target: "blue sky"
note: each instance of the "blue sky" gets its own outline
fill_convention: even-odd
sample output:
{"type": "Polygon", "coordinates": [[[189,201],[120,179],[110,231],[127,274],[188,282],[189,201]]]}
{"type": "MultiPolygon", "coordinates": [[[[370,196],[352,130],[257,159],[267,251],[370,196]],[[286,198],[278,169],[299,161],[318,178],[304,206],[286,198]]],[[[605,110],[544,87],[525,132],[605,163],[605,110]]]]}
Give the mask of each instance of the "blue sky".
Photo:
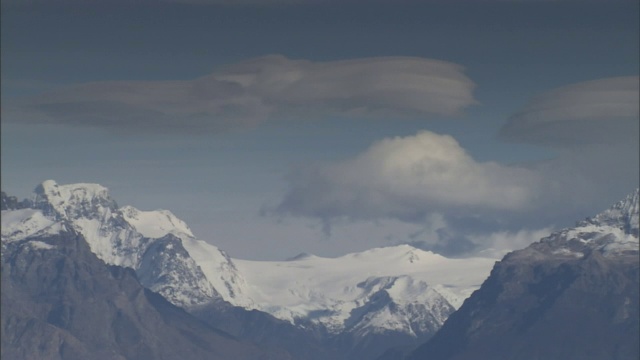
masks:
{"type": "Polygon", "coordinates": [[[168,208],[190,224],[196,235],[228,251],[233,257],[282,259],[304,251],[330,256],[377,246],[407,242],[462,257],[487,248],[515,248],[604,208],[638,186],[638,86],[639,42],[638,3],[631,1],[542,1],[370,2],[309,2],[226,5],[214,1],[188,2],[94,2],[58,1],[19,3],[9,0],[2,2],[2,190],[25,198],[40,181],[53,178],[60,183],[95,182],[108,186],[119,205],[130,204],[142,209],[168,208]]]}

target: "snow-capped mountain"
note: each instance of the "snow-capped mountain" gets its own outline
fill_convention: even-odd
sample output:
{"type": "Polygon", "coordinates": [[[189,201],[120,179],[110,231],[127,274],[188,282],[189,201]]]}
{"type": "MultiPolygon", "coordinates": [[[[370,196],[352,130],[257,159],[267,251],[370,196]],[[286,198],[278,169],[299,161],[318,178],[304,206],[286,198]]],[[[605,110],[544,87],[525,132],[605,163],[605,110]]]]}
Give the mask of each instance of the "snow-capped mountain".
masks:
{"type": "Polygon", "coordinates": [[[581,258],[595,250],[606,257],[614,257],[630,253],[637,254],[639,247],[639,199],[638,188],[624,199],[618,202],[608,209],[593,217],[577,222],[574,227],[560,230],[522,250],[511,253],[507,256],[531,259],[573,258],[581,258]]]}
{"type": "Polygon", "coordinates": [[[484,359],[547,359],[551,360],[570,359],[638,359],[640,355],[640,308],[639,207],[638,188],[633,193],[600,214],[577,223],[575,227],[561,230],[523,249],[508,254],[493,268],[489,277],[473,295],[465,301],[462,307],[450,316],[435,336],[411,355],[411,359],[447,360],[484,359]]]}
{"type": "Polygon", "coordinates": [[[251,285],[248,292],[254,301],[256,308],[305,328],[325,332],[329,344],[350,344],[345,351],[350,359],[375,358],[394,345],[412,346],[419,344],[437,331],[446,319],[483,280],[494,261],[490,259],[450,259],[406,245],[400,245],[345,255],[337,258],[323,258],[303,253],[288,261],[260,261],[234,260],[239,270],[251,285]]]}
{"type": "Polygon", "coordinates": [[[313,333],[322,334],[323,341],[363,343],[356,356],[370,356],[394,344],[372,340],[377,336],[391,334],[404,340],[393,343],[404,344],[422,341],[432,335],[471,292],[478,288],[495,262],[491,259],[451,259],[406,245],[374,249],[337,258],[323,258],[310,255],[299,256],[287,261],[252,261],[233,259],[216,247],[194,236],[187,224],[167,210],[142,211],[130,206],[118,207],[105,187],[95,184],[60,185],[49,179],[38,186],[32,199],[26,202],[31,208],[8,210],[2,212],[2,242],[10,242],[45,234],[53,234],[68,226],[83,235],[93,253],[106,263],[134,269],[142,285],[160,294],[174,304],[189,310],[224,301],[245,309],[263,311],[313,333]]]}
{"type": "Polygon", "coordinates": [[[458,307],[467,296],[480,285],[494,261],[490,259],[451,259],[406,245],[379,248],[335,258],[323,258],[311,255],[299,256],[291,260],[278,262],[235,260],[236,265],[251,285],[248,292],[258,308],[279,318],[302,324],[310,322],[320,324],[330,332],[337,333],[346,331],[363,332],[378,332],[392,330],[417,336],[432,332],[439,327],[453,310],[458,307]]]}
{"type": "MultiPolygon", "coordinates": [[[[2,214],[2,236],[4,240],[24,238],[49,227],[54,223],[71,226],[84,236],[93,252],[107,264],[133,268],[144,286],[159,293],[176,305],[183,307],[195,306],[221,299],[235,299],[243,280],[226,254],[214,246],[195,238],[185,223],[166,210],[150,211],[141,211],[129,206],[119,208],[114,200],[110,197],[106,188],[97,184],[82,184],[59,185],[53,181],[49,180],[36,187],[32,202],[34,209],[22,209],[2,214]],[[195,259],[206,258],[199,264],[195,259]]],[[[236,301],[244,305],[242,298],[236,301]]]]}

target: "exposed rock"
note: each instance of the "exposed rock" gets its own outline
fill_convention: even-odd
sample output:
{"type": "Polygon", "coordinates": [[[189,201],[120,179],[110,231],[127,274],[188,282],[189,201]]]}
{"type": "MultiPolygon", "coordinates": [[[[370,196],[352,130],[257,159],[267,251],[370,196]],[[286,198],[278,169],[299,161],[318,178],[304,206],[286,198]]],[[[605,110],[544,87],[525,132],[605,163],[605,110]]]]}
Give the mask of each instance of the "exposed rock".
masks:
{"type": "Polygon", "coordinates": [[[638,189],[628,197],[603,213],[579,223],[573,228],[562,230],[524,249],[509,254],[494,267],[489,277],[458,311],[452,314],[435,336],[411,355],[411,359],[445,360],[486,359],[498,360],[505,359],[540,360],[590,359],[633,360],[640,358],[640,294],[640,263],[638,255],[638,189]]]}
{"type": "Polygon", "coordinates": [[[2,358],[13,359],[150,359],[290,359],[289,355],[282,352],[265,352],[252,345],[238,341],[231,336],[207,325],[140,285],[133,270],[106,265],[93,254],[82,236],[71,230],[51,235],[3,244],[1,276],[2,335],[1,342],[2,358]]]}

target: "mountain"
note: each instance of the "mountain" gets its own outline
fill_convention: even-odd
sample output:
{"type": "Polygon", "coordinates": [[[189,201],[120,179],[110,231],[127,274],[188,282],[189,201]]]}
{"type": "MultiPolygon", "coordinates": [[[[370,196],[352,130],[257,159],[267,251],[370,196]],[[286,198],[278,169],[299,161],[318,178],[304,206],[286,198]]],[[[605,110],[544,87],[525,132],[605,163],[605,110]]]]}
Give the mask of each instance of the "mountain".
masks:
{"type": "Polygon", "coordinates": [[[234,260],[239,271],[252,286],[246,293],[253,299],[255,307],[298,325],[325,333],[325,337],[332,346],[339,347],[353,358],[374,358],[392,345],[417,345],[435,333],[446,319],[473,289],[477,288],[494,261],[490,259],[450,259],[406,245],[372,249],[335,258],[323,258],[311,255],[297,256],[287,261],[260,261],[234,260]]]}
{"type": "Polygon", "coordinates": [[[28,209],[7,211],[2,214],[4,236],[6,218],[29,225],[16,232],[14,227],[10,237],[2,237],[1,280],[1,355],[3,359],[58,359],[62,360],[89,359],[106,360],[123,359],[204,359],[286,360],[292,358],[284,352],[266,352],[250,344],[239,341],[229,335],[211,327],[170,303],[161,296],[142,287],[132,270],[115,266],[108,266],[91,251],[86,240],[65,221],[50,221],[40,210],[28,209]]]}
{"type": "Polygon", "coordinates": [[[375,249],[331,259],[317,257],[309,254],[278,262],[251,261],[234,259],[210,243],[197,239],[185,223],[167,210],[142,211],[130,206],[119,207],[109,195],[106,188],[97,184],[78,184],[60,185],[48,179],[36,188],[32,199],[18,203],[17,199],[2,201],[15,210],[2,212],[2,241],[14,239],[57,222],[64,222],[85,239],[93,253],[107,264],[131,268],[143,286],[161,295],[169,301],[232,335],[266,346],[284,347],[298,359],[320,360],[327,359],[373,359],[391,346],[416,346],[429,338],[470,293],[479,287],[494,261],[486,258],[466,259],[450,259],[406,245],[375,249]]]}
{"type": "Polygon", "coordinates": [[[434,337],[410,355],[410,359],[446,360],[481,359],[521,359],[526,360],[549,359],[602,359],[623,360],[640,358],[640,299],[639,290],[640,282],[638,189],[604,212],[580,222],[574,227],[557,232],[524,249],[510,253],[494,266],[489,277],[473,295],[467,299],[459,310],[451,315],[434,337]]]}
{"type": "Polygon", "coordinates": [[[173,304],[183,307],[195,306],[223,298],[234,299],[240,291],[237,285],[243,282],[227,255],[216,247],[195,239],[187,225],[167,210],[144,212],[129,206],[119,208],[115,201],[110,197],[106,188],[96,184],[82,184],[60,185],[50,180],[44,182],[36,188],[33,203],[35,208],[42,210],[43,214],[51,219],[68,221],[80,233],[85,237],[92,251],[102,260],[109,264],[133,268],[144,286],[162,295],[173,304]],[[201,265],[195,262],[200,257],[205,257],[209,262],[201,265]]]}
{"type": "MultiPolygon", "coordinates": [[[[229,256],[214,246],[194,238],[188,226],[168,211],[162,210],[144,212],[129,206],[120,208],[109,195],[107,189],[97,184],[81,184],[59,185],[53,181],[46,181],[36,187],[32,199],[20,203],[3,193],[2,232],[2,244],[31,237],[56,233],[58,224],[65,223],[69,228],[82,235],[90,249],[99,259],[110,265],[132,268],[143,286],[161,295],[173,304],[187,310],[199,309],[199,314],[215,328],[229,330],[242,339],[253,341],[271,337],[271,341],[264,342],[265,347],[277,347],[278,342],[288,342],[279,338],[277,334],[293,334],[300,330],[288,323],[284,324],[267,314],[247,311],[224,301],[223,296],[232,300],[239,291],[234,292],[235,284],[242,283],[229,256]],[[263,325],[264,335],[249,331],[256,321],[258,317],[263,325]],[[204,260],[199,266],[193,258],[204,260]],[[26,204],[25,208],[15,204],[26,204]],[[271,331],[277,328],[278,332],[271,331]]],[[[292,350],[298,350],[298,344],[314,343],[312,339],[296,343],[292,350]]],[[[323,354],[317,345],[314,354],[323,354]]],[[[304,359],[296,355],[296,359],[304,359]]]]}

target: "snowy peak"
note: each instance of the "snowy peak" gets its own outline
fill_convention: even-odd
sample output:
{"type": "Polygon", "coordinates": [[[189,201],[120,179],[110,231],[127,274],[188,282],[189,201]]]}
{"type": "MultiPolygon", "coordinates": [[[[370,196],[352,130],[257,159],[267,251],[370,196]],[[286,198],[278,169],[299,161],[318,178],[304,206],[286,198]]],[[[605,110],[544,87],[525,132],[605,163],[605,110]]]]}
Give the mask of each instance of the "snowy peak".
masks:
{"type": "MultiPolygon", "coordinates": [[[[55,231],[58,224],[67,224],[83,236],[93,252],[105,263],[134,269],[145,287],[157,292],[176,305],[183,307],[189,307],[222,299],[246,306],[252,302],[243,296],[246,285],[229,256],[214,246],[196,239],[188,225],[167,210],[142,211],[130,206],[119,208],[105,186],[84,183],[61,185],[52,180],[48,180],[37,186],[34,192],[31,209],[3,211],[2,242],[24,239],[28,236],[36,236],[41,233],[55,231]]],[[[4,201],[11,204],[15,201],[4,201]]]]}
{"type": "Polygon", "coordinates": [[[3,210],[1,218],[1,233],[2,243],[7,242],[20,241],[30,237],[40,236],[46,234],[54,234],[64,230],[64,225],[47,218],[40,210],[26,208],[28,209],[8,210],[3,210]]]}
{"type": "Polygon", "coordinates": [[[70,219],[82,217],[92,219],[92,218],[110,216],[117,208],[117,204],[110,197],[108,193],[108,189],[98,184],[83,183],[64,185],[58,185],[54,180],[47,180],[36,187],[35,192],[34,207],[42,209],[46,216],[54,216],[59,219],[70,219]]]}
{"type": "Polygon", "coordinates": [[[173,234],[179,237],[195,238],[187,224],[168,210],[141,211],[131,206],[125,206],[120,208],[125,220],[137,230],[141,234],[146,237],[153,238],[157,238],[162,237],[168,234],[173,234]]]}
{"type": "Polygon", "coordinates": [[[608,209],[592,218],[587,220],[586,222],[596,225],[607,226],[613,226],[621,228],[628,234],[638,237],[639,229],[639,220],[640,216],[639,207],[639,189],[637,189],[624,199],[618,202],[608,209]]]}
{"type": "MultiPolygon", "coordinates": [[[[580,258],[595,250],[608,257],[629,254],[636,256],[639,250],[638,221],[639,214],[638,209],[638,188],[624,199],[618,202],[608,209],[593,217],[577,223],[575,227],[562,230],[542,239],[539,243],[532,244],[527,250],[526,256],[530,258],[545,258],[550,255],[556,258],[564,258],[569,257],[580,258]]],[[[522,256],[523,252],[515,252],[511,256],[522,256]]]]}
{"type": "Polygon", "coordinates": [[[448,259],[430,251],[419,249],[407,244],[400,245],[376,248],[357,253],[348,254],[343,257],[361,261],[391,261],[395,263],[416,264],[423,262],[436,262],[448,259]]]}

